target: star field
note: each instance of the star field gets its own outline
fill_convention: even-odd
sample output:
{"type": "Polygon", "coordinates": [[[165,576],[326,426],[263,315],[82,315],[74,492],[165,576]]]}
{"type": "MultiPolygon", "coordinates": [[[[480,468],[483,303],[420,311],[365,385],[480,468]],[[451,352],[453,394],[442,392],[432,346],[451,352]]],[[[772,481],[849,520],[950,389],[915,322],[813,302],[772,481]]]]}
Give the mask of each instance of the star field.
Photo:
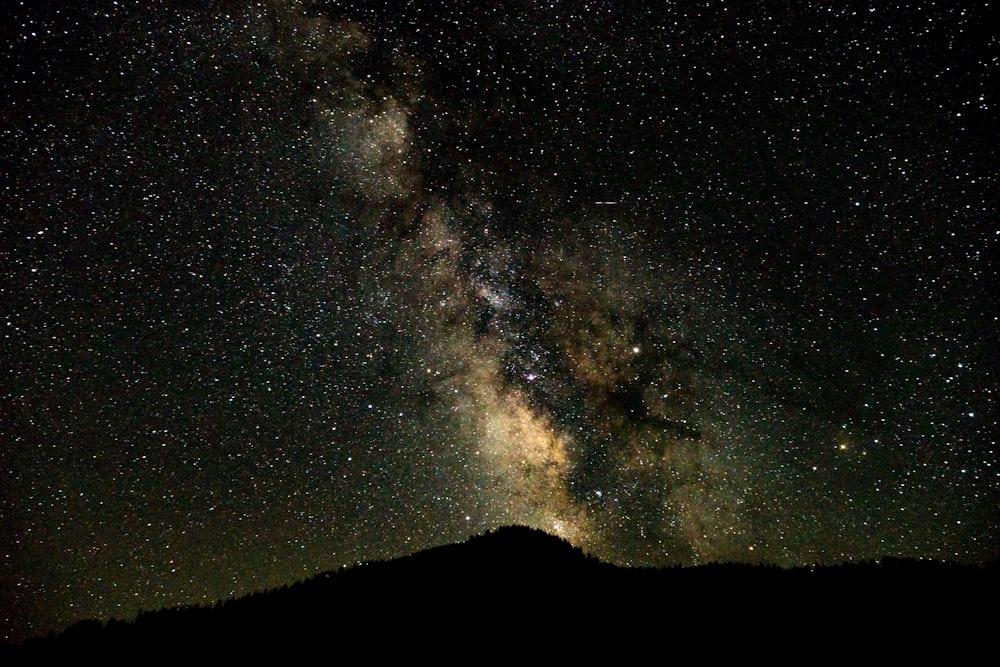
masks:
{"type": "Polygon", "coordinates": [[[22,2],[2,28],[0,161],[0,637],[11,642],[89,617],[130,617],[140,609],[213,602],[364,560],[394,557],[514,522],[542,528],[616,564],[655,565],[733,560],[791,565],[901,556],[980,562],[1000,558],[1000,469],[996,404],[998,380],[996,92],[1000,47],[980,4],[767,3],[445,2],[226,1],[53,8],[22,2]]]}

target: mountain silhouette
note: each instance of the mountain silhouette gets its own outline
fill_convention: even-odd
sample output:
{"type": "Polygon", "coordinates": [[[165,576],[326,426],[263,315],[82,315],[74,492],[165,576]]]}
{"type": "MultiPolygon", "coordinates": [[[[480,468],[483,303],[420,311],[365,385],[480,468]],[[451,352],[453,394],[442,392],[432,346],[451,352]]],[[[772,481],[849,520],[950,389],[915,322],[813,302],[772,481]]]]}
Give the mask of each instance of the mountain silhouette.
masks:
{"type": "Polygon", "coordinates": [[[303,582],[207,606],[182,607],[142,613],[133,622],[84,620],[61,633],[5,649],[11,658],[154,655],[209,650],[220,655],[253,657],[261,650],[324,651],[346,656],[357,650],[374,651],[383,657],[442,646],[478,649],[506,642],[545,640],[553,655],[586,657],[594,642],[643,641],[667,633],[676,641],[688,641],[710,630],[747,641],[775,635],[829,639],[830,633],[849,627],[852,638],[903,639],[922,629],[937,636],[959,627],[970,637],[990,619],[978,606],[996,599],[1000,569],[996,564],[985,567],[893,558],[838,567],[785,569],[737,564],[713,564],[694,568],[628,569],[601,562],[559,538],[531,528],[513,526],[390,561],[378,561],[320,574],[303,582]]]}

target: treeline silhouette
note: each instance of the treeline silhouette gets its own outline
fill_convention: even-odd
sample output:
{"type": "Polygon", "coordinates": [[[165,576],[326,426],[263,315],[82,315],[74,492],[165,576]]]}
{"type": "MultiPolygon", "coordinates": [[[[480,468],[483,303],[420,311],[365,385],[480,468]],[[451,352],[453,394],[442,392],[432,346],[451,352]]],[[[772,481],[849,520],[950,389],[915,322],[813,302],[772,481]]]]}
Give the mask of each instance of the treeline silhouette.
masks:
{"type": "Polygon", "coordinates": [[[549,636],[549,641],[570,641],[577,651],[584,642],[668,632],[674,639],[714,627],[728,636],[764,637],[770,634],[825,637],[847,627],[855,638],[860,633],[899,633],[900,638],[961,627],[969,631],[992,620],[1000,573],[998,563],[983,566],[894,558],[830,567],[783,568],[742,564],[715,564],[685,568],[622,568],[599,561],[559,538],[526,527],[506,527],[455,545],[442,546],[396,560],[374,562],[320,574],[303,582],[206,606],[187,606],[140,613],[134,621],[81,621],[62,632],[6,649],[10,656],[153,655],[208,647],[231,654],[267,648],[342,650],[364,646],[377,652],[402,651],[442,641],[451,646],[488,646],[499,637],[549,636]]]}

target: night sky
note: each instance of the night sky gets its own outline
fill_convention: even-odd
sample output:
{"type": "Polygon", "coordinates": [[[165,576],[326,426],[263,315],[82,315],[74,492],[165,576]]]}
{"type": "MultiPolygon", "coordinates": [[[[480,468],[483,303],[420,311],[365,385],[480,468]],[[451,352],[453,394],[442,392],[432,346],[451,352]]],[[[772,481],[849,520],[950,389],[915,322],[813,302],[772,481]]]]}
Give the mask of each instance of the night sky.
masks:
{"type": "Polygon", "coordinates": [[[787,2],[238,2],[24,2],[0,24],[0,640],[19,639],[90,617],[123,617],[169,605],[213,602],[364,560],[394,557],[513,523],[542,528],[612,563],[653,565],[731,560],[791,565],[901,556],[980,562],[1000,557],[998,174],[996,118],[1000,46],[985,3],[787,2]]]}

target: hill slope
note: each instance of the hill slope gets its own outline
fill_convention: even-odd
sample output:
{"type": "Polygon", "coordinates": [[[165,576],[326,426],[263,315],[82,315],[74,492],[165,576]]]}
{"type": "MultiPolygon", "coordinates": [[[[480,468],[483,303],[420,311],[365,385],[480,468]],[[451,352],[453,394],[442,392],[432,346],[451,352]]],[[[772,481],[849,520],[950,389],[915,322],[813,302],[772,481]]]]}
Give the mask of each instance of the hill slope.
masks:
{"type": "Polygon", "coordinates": [[[36,640],[15,651],[15,655],[74,654],[131,655],[135,652],[213,650],[229,654],[262,649],[407,651],[407,647],[437,645],[483,647],[498,640],[545,635],[573,640],[573,651],[580,651],[595,638],[619,640],[666,632],[682,637],[711,628],[730,637],[827,636],[833,628],[849,624],[854,640],[877,637],[882,642],[909,637],[921,627],[940,640],[959,628],[969,638],[988,621],[974,610],[1000,592],[997,566],[985,568],[894,559],[835,568],[805,568],[793,570],[732,564],[655,570],[618,568],[595,560],[561,539],[525,527],[508,527],[453,545],[446,545],[392,561],[368,563],[337,572],[326,572],[301,583],[207,607],[183,607],[141,614],[133,623],[83,621],[56,638],[36,640]]]}

